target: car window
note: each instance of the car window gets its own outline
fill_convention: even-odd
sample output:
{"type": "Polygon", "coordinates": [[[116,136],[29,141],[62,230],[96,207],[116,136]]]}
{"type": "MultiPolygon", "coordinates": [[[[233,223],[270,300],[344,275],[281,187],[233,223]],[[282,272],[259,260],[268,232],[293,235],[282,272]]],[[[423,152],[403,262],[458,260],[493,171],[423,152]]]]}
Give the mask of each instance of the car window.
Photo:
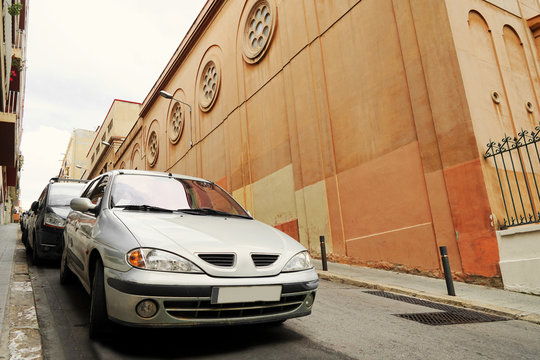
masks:
{"type": "Polygon", "coordinates": [[[88,184],[88,185],[83,192],[81,196],[81,197],[85,197],[89,198],[91,196],[89,196],[92,192],[96,185],[99,183],[100,179],[101,178],[96,178],[88,184]]]}
{"type": "Polygon", "coordinates": [[[47,194],[48,186],[46,186],[42,192],[38,200],[39,205],[40,209],[43,205],[45,201],[46,196],[47,194]]]}
{"type": "Polygon", "coordinates": [[[249,216],[235,200],[228,194],[218,186],[211,182],[160,176],[123,174],[115,177],[111,193],[111,207],[118,207],[136,205],[147,205],[171,210],[186,209],[211,209],[224,212],[231,214],[245,216],[249,216]]]}
{"type": "Polygon", "coordinates": [[[101,180],[93,190],[90,195],[89,197],[93,204],[100,205],[102,199],[104,195],[105,189],[108,183],[109,178],[108,176],[104,176],[101,180]]]}
{"type": "Polygon", "coordinates": [[[70,202],[73,198],[79,197],[84,186],[84,184],[74,183],[54,183],[49,186],[49,193],[47,202],[49,206],[69,206],[70,202]]]}

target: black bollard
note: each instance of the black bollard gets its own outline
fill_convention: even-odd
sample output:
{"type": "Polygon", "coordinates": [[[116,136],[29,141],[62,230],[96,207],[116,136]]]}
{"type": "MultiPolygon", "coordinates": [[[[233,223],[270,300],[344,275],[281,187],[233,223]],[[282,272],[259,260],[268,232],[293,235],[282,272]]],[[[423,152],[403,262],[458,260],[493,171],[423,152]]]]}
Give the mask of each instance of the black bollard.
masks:
{"type": "Polygon", "coordinates": [[[321,255],[322,263],[323,270],[326,271],[328,270],[327,265],[326,252],[325,245],[325,241],[324,236],[320,236],[321,255]]]}
{"type": "Polygon", "coordinates": [[[450,267],[447,250],[446,246],[440,246],[440,251],[446,283],[448,294],[448,295],[455,296],[455,292],[450,267]]]}

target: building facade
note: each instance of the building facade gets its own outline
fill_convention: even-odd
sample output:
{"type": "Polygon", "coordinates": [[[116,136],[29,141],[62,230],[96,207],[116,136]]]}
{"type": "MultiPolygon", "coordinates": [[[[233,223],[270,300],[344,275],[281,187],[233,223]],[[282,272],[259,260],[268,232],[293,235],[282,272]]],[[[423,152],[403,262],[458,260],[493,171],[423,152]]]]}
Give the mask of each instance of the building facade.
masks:
{"type": "Polygon", "coordinates": [[[90,165],[87,160],[87,153],[96,135],[96,131],[81,129],[75,129],[72,133],[63,159],[61,168],[59,173],[59,177],[75,179],[82,179],[85,174],[85,170],[87,172],[90,165]]]}
{"type": "Polygon", "coordinates": [[[2,14],[0,28],[4,40],[0,49],[0,170],[0,224],[12,222],[19,207],[19,177],[23,159],[20,150],[20,143],[22,132],[22,123],[26,73],[25,69],[28,8],[29,0],[3,0],[1,6],[2,14]]]}
{"type": "Polygon", "coordinates": [[[90,146],[86,148],[86,164],[88,164],[80,178],[83,179],[91,179],[98,175],[114,168],[115,153],[122,143],[136,122],[140,111],[140,103],[131,102],[122,100],[115,99],[112,104],[102,124],[97,130],[90,146]]]}
{"type": "Polygon", "coordinates": [[[521,129],[532,129],[539,123],[539,99],[540,5],[538,0],[353,0],[347,1],[209,0],[142,104],[138,118],[111,160],[113,168],[135,168],[182,173],[211,179],[228,191],[257,218],[286,232],[318,255],[320,235],[326,237],[327,251],[333,260],[441,277],[439,247],[446,246],[455,278],[497,285],[501,285],[500,246],[496,236],[506,212],[499,188],[501,173],[492,160],[484,158],[487,144],[506,135],[517,137],[521,129]],[[162,90],[173,95],[172,100],[159,95],[162,90]]]}

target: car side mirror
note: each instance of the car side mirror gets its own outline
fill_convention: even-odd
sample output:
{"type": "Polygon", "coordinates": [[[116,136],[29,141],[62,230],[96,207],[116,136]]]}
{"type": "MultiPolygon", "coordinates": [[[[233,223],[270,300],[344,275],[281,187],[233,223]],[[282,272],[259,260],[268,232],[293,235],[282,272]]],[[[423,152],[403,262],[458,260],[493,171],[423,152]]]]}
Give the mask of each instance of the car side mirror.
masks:
{"type": "Polygon", "coordinates": [[[75,198],[71,200],[70,205],[71,209],[75,210],[76,211],[85,212],[90,211],[95,209],[97,205],[93,204],[90,199],[86,198],[75,198]]]}
{"type": "Polygon", "coordinates": [[[35,212],[38,210],[38,205],[39,205],[38,201],[34,201],[31,206],[31,209],[34,213],[35,212]]]}

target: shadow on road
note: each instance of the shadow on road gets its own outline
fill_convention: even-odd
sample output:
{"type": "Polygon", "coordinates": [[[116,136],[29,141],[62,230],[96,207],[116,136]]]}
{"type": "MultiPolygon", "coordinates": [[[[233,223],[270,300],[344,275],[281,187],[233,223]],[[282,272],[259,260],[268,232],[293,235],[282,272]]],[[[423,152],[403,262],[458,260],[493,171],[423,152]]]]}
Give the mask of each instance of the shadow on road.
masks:
{"type": "Polygon", "coordinates": [[[36,282],[46,298],[52,316],[49,322],[40,319],[42,326],[54,326],[57,336],[50,345],[45,344],[45,348],[55,347],[54,343],[63,348],[64,354],[74,355],[80,351],[91,357],[102,358],[104,352],[114,358],[181,358],[189,357],[251,358],[255,350],[259,355],[271,357],[289,345],[296,348],[309,339],[283,325],[254,325],[196,328],[179,328],[157,329],[127,327],[112,323],[109,333],[102,341],[94,342],[88,338],[88,322],[90,307],[90,298],[80,283],[76,281],[69,286],[60,286],[58,279],[59,264],[53,262],[46,262],[32,269],[41,280],[36,282]]]}

